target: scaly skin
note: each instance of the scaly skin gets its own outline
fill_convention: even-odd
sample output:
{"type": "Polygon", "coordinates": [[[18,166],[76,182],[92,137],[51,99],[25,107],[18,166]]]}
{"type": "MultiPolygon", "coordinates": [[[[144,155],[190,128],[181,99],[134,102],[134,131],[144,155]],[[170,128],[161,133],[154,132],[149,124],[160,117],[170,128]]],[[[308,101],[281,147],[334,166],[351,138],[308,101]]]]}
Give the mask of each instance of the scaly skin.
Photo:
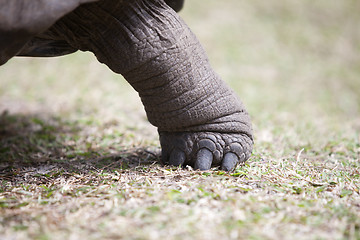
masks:
{"type": "MultiPolygon", "coordinates": [[[[122,1],[104,0],[102,1],[83,5],[61,19],[50,29],[41,35],[40,39],[53,41],[53,47],[58,41],[64,48],[64,42],[68,43],[70,48],[93,52],[100,62],[104,63],[115,72],[123,75],[126,79],[138,92],[144,105],[149,121],[158,128],[162,150],[162,160],[165,164],[178,165],[190,165],[197,169],[206,170],[218,165],[224,170],[230,171],[240,162],[246,161],[251,154],[253,142],[250,119],[244,107],[237,97],[215,73],[211,67],[205,53],[198,40],[178,15],[162,0],[142,0],[122,1]]],[[[38,52],[35,41],[29,54],[33,51],[38,52]]]]}
{"type": "Polygon", "coordinates": [[[206,170],[220,165],[222,170],[229,171],[231,170],[239,163],[245,162],[250,156],[252,147],[252,140],[247,135],[232,133],[231,134],[211,132],[179,132],[181,133],[160,132],[160,140],[162,147],[162,154],[163,162],[172,165],[179,166],[192,165],[195,169],[206,170]]]}

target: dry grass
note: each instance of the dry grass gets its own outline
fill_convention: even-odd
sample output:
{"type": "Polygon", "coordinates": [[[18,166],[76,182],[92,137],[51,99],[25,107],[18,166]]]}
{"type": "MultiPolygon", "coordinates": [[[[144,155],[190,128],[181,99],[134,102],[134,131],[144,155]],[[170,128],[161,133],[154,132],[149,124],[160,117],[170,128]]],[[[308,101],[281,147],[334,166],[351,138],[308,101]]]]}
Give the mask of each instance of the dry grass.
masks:
{"type": "Polygon", "coordinates": [[[250,1],[230,0],[223,2],[212,0],[187,1],[186,9],[181,13],[203,43],[215,68],[243,99],[253,117],[256,140],[253,157],[243,166],[239,166],[232,174],[219,171],[198,172],[187,169],[168,168],[158,164],[159,148],[155,129],[148,124],[139,99],[127,83],[101,65],[89,54],[77,54],[57,59],[14,59],[0,69],[0,152],[0,239],[268,239],[360,239],[360,56],[359,3],[355,1],[274,1],[250,1]]]}

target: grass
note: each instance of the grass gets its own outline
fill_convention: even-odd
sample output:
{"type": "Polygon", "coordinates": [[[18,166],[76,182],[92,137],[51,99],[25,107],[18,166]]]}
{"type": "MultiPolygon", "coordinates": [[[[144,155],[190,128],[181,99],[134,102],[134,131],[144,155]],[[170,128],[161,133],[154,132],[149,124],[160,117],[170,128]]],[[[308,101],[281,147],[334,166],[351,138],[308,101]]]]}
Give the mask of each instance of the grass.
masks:
{"type": "Polygon", "coordinates": [[[164,167],[158,164],[159,146],[155,128],[148,124],[139,97],[124,80],[96,61],[90,53],[79,53],[55,59],[14,59],[0,68],[0,189],[0,239],[220,239],[360,239],[360,56],[359,3],[355,1],[294,1],[247,1],[230,0],[223,2],[212,0],[187,1],[182,15],[203,44],[215,69],[241,97],[252,116],[256,138],[254,154],[248,162],[231,173],[218,171],[200,172],[191,170],[164,167]]]}

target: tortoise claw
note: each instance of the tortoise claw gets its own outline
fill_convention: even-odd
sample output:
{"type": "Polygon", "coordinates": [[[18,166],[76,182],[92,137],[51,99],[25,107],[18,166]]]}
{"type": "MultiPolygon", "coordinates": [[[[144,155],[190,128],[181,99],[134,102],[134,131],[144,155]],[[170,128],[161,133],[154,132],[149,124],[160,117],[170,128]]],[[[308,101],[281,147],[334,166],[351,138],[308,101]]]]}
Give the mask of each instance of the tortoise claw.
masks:
{"type": "Polygon", "coordinates": [[[206,148],[203,148],[198,151],[196,159],[194,166],[194,168],[202,171],[205,170],[209,170],[211,167],[213,160],[213,155],[211,151],[206,148]]]}
{"type": "Polygon", "coordinates": [[[184,152],[178,149],[174,149],[170,155],[169,161],[169,165],[178,166],[184,166],[185,160],[186,162],[186,157],[184,152]]]}
{"type": "Polygon", "coordinates": [[[162,163],[178,166],[184,166],[189,165],[198,170],[208,170],[212,167],[219,167],[225,171],[230,171],[234,169],[238,163],[247,161],[246,160],[250,157],[252,149],[253,141],[248,135],[237,133],[231,134],[211,132],[178,132],[174,133],[168,132],[160,132],[160,141],[162,148],[162,163]]]}
{"type": "Polygon", "coordinates": [[[221,170],[228,171],[230,171],[234,169],[238,163],[239,162],[239,158],[235,153],[229,152],[228,154],[227,152],[224,158],[222,163],[221,170]]]}

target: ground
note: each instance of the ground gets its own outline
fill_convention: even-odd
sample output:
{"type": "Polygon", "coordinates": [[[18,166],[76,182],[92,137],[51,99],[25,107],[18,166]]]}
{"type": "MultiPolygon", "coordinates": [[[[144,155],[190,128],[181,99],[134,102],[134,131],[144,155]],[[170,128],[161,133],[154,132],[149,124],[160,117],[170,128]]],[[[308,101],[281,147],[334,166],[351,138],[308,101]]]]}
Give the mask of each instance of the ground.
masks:
{"type": "Polygon", "coordinates": [[[254,124],[255,142],[254,154],[248,162],[230,173],[215,170],[204,172],[166,167],[159,164],[159,145],[155,128],[148,124],[138,96],[121,77],[112,73],[89,53],[78,53],[65,57],[49,59],[16,58],[0,68],[0,239],[268,239],[360,239],[360,28],[359,1],[303,1],[289,0],[249,1],[229,0],[222,2],[214,0],[187,1],[182,16],[197,35],[209,54],[212,65],[242,99],[250,112],[254,124]]]}

